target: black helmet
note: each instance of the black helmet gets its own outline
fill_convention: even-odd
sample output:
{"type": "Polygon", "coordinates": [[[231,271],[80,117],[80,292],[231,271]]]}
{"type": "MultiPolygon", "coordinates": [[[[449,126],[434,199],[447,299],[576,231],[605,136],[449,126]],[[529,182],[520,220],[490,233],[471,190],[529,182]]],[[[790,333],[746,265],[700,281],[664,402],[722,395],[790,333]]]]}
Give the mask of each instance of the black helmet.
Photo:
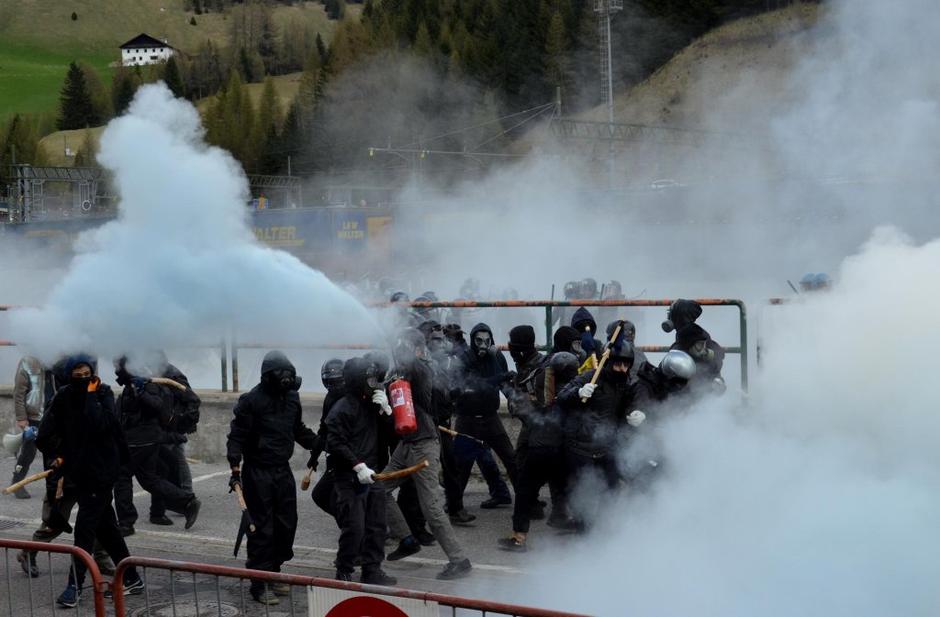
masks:
{"type": "Polygon", "coordinates": [[[580,282],[570,281],[565,284],[563,294],[566,299],[575,299],[580,298],[580,282]]]}
{"type": "Polygon", "coordinates": [[[549,364],[555,378],[555,387],[556,391],[573,379],[577,376],[580,363],[578,358],[574,354],[567,352],[559,352],[552,355],[549,364]]]}
{"type": "Polygon", "coordinates": [[[390,367],[390,361],[388,355],[382,352],[374,351],[366,353],[363,357],[364,359],[372,363],[375,369],[374,373],[379,382],[385,381],[390,367]]]}
{"type": "Polygon", "coordinates": [[[621,340],[620,344],[612,344],[610,347],[610,352],[608,360],[608,364],[619,362],[626,362],[632,366],[634,362],[635,358],[634,346],[630,343],[624,340],[621,340]]]}
{"type": "Polygon", "coordinates": [[[321,371],[321,379],[324,386],[328,391],[339,390],[343,389],[344,385],[343,372],[344,363],[341,359],[335,358],[327,360],[322,366],[321,371]]]}
{"type": "Polygon", "coordinates": [[[355,357],[345,362],[343,370],[343,377],[347,393],[362,398],[368,397],[375,388],[376,376],[376,367],[373,362],[363,357],[355,357]]]}

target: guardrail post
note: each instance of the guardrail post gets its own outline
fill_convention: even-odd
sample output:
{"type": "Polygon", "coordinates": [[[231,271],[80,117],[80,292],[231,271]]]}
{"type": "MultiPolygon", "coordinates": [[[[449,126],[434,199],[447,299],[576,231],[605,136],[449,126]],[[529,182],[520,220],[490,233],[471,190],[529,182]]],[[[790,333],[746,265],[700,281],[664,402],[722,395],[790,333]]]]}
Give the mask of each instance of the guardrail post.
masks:
{"type": "Polygon", "coordinates": [[[545,308],[545,317],[546,339],[546,348],[551,349],[553,345],[553,309],[551,305],[547,305],[545,308]]]}
{"type": "Polygon", "coordinates": [[[225,339],[223,338],[220,344],[221,372],[221,388],[223,392],[228,392],[228,385],[227,348],[225,339]]]}
{"type": "Polygon", "coordinates": [[[738,308],[740,313],[739,317],[740,327],[740,340],[741,352],[740,356],[741,368],[741,386],[743,391],[747,392],[748,388],[748,350],[747,319],[746,307],[743,301],[736,301],[735,303],[738,308]]]}
{"type": "Polygon", "coordinates": [[[236,393],[239,392],[239,378],[238,355],[238,348],[237,339],[233,333],[231,340],[231,359],[232,381],[232,391],[236,393]]]}

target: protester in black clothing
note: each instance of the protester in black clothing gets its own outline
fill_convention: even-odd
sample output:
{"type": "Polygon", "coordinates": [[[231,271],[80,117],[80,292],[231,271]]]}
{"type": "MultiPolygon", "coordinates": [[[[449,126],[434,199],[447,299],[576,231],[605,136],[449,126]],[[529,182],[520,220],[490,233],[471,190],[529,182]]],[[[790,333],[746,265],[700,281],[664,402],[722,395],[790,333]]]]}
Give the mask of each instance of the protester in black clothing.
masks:
{"type": "MultiPolygon", "coordinates": [[[[96,537],[115,563],[129,556],[128,549],[118,529],[115,512],[111,504],[113,487],[122,464],[128,461],[127,446],[115,410],[113,392],[93,374],[94,361],[89,356],[79,355],[70,358],[66,366],[71,381],[56,393],[44,415],[37,439],[37,447],[47,457],[62,460],[53,476],[64,479],[63,486],[74,492],[78,507],[74,531],[74,545],[91,554],[96,537]]],[[[56,601],[60,606],[75,607],[80,599],[86,572],[85,564],[76,558],[66,588],[56,601]]],[[[124,574],[125,593],[140,593],[144,586],[134,567],[130,567],[124,574]]]]}
{"type": "MultiPolygon", "coordinates": [[[[235,407],[227,442],[227,456],[232,472],[229,484],[233,491],[236,484],[242,485],[245,500],[256,530],[248,535],[246,568],[279,572],[282,564],[294,557],[292,548],[297,524],[297,507],[295,481],[289,463],[296,443],[311,451],[316,445],[316,434],[303,423],[301,406],[298,391],[302,382],[294,367],[283,353],[274,350],[265,356],[261,368],[261,382],[249,392],[240,397],[235,407]]],[[[274,596],[289,594],[289,586],[274,584],[269,591],[262,581],[252,580],[250,590],[252,597],[261,604],[276,604],[280,601],[274,596]]]]}
{"type": "MultiPolygon", "coordinates": [[[[343,374],[345,362],[335,358],[326,361],[321,367],[321,381],[327,392],[323,401],[320,422],[314,447],[311,452],[307,467],[316,472],[320,455],[326,451],[328,430],[327,421],[335,404],[345,396],[345,384],[343,374]]],[[[333,508],[333,493],[334,477],[328,461],[326,471],[319,479],[314,486],[311,495],[314,502],[325,512],[335,518],[335,512],[333,508]]]]}
{"type": "MultiPolygon", "coordinates": [[[[547,483],[563,487],[567,474],[563,451],[564,439],[563,412],[556,400],[556,393],[577,376],[580,363],[575,355],[567,352],[560,352],[552,355],[544,368],[545,378],[541,405],[531,407],[525,420],[528,431],[528,451],[519,467],[517,491],[517,496],[512,518],[513,532],[510,537],[497,540],[501,549],[516,551],[526,551],[526,540],[532,518],[532,508],[524,505],[536,500],[540,489],[547,483]]],[[[562,503],[553,506],[553,513],[556,517],[555,526],[567,527],[567,517],[564,513],[563,493],[558,496],[562,503]]]]}
{"type": "Polygon", "coordinates": [[[375,484],[373,477],[379,462],[380,426],[388,422],[386,414],[391,409],[376,402],[385,396],[374,364],[364,358],[353,358],[346,362],[344,369],[345,395],[333,407],[327,420],[327,441],[328,463],[335,477],[334,496],[336,517],[341,530],[336,561],[336,579],[351,581],[357,557],[362,565],[361,583],[391,585],[397,581],[382,571],[386,530],[386,496],[384,487],[375,484]]]}
{"type": "MultiPolygon", "coordinates": [[[[185,491],[162,477],[159,472],[162,445],[171,443],[172,435],[165,430],[163,425],[172,417],[175,405],[173,387],[152,381],[149,376],[159,377],[163,367],[158,367],[157,371],[145,366],[131,370],[126,356],[115,360],[115,372],[118,384],[123,385],[124,389],[117,400],[117,413],[123,427],[129,451],[129,461],[121,470],[115,485],[114,496],[121,531],[124,536],[133,535],[137,512],[133,504],[133,487],[132,478],[136,477],[142,488],[157,497],[160,508],[164,504],[173,510],[183,512],[186,518],[185,528],[190,529],[197,519],[201,503],[191,491],[185,491]]],[[[151,511],[151,523],[165,524],[163,513],[151,511]]]]}
{"type": "Polygon", "coordinates": [[[664,357],[657,367],[647,362],[640,368],[637,383],[637,406],[645,411],[651,420],[655,421],[660,419],[658,411],[661,405],[670,399],[674,400],[688,392],[689,381],[693,378],[696,372],[696,365],[693,359],[685,352],[678,350],[671,350],[664,357]]]}
{"type": "Polygon", "coordinates": [[[696,365],[696,372],[691,384],[691,389],[698,394],[710,393],[723,394],[727,388],[721,373],[725,352],[721,345],[712,339],[708,332],[696,323],[691,323],[678,330],[676,334],[676,341],[670,349],[684,351],[691,356],[696,365]]]}
{"type": "MultiPolygon", "coordinates": [[[[491,329],[485,324],[479,323],[470,332],[471,346],[462,354],[460,375],[455,389],[457,421],[455,430],[480,440],[495,452],[505,467],[511,482],[515,483],[516,467],[513,446],[499,417],[501,386],[510,379],[505,358],[495,347],[491,329]]],[[[461,487],[465,490],[475,458],[461,448],[456,453],[460,475],[461,487]]],[[[480,505],[484,508],[493,508],[511,503],[511,498],[507,495],[496,498],[492,497],[480,505]]]]}
{"type": "Polygon", "coordinates": [[[631,369],[631,380],[636,380],[639,371],[642,365],[648,362],[647,357],[643,351],[635,346],[636,332],[636,327],[630,320],[617,320],[611,322],[607,325],[606,332],[608,340],[612,337],[614,332],[618,325],[620,325],[623,339],[634,346],[634,362],[631,369]]]}
{"type": "Polygon", "coordinates": [[[584,368],[594,368],[599,360],[604,348],[603,342],[597,338],[598,331],[596,322],[591,312],[584,307],[580,307],[573,315],[571,321],[570,326],[576,330],[580,335],[581,347],[587,359],[594,359],[584,368]]]}
{"type": "Polygon", "coordinates": [[[616,487],[621,477],[617,467],[616,450],[621,430],[627,425],[638,426],[646,418],[642,411],[634,410],[635,386],[631,384],[629,374],[634,358],[632,345],[621,339],[610,346],[611,354],[595,385],[590,383],[594,375],[594,370],[582,374],[570,382],[558,395],[558,402],[566,412],[565,439],[566,457],[569,469],[575,477],[589,471],[599,471],[609,489],[616,487]]]}
{"type": "Polygon", "coordinates": [[[574,328],[567,325],[562,325],[556,330],[553,336],[553,344],[552,353],[566,352],[571,353],[577,357],[582,364],[587,357],[581,346],[581,337],[579,332],[574,328]]]}

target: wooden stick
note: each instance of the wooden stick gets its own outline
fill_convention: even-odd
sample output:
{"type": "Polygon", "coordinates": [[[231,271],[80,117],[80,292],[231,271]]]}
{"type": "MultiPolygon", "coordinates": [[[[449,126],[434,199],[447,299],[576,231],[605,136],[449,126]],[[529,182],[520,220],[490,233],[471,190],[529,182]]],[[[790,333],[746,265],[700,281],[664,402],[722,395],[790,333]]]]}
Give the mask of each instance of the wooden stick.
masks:
{"type": "Polygon", "coordinates": [[[185,392],[186,387],[182,384],[171,379],[162,377],[155,377],[150,379],[150,381],[157,384],[170,386],[185,392]]]}
{"type": "Polygon", "coordinates": [[[302,479],[301,484],[301,490],[305,491],[309,489],[311,482],[311,478],[314,470],[311,466],[307,471],[302,479]]]}
{"type": "MultiPolygon", "coordinates": [[[[595,385],[610,355],[610,350],[613,343],[616,342],[623,327],[623,321],[620,321],[617,326],[607,344],[590,382],[591,385],[595,385]]],[[[586,397],[582,397],[581,402],[586,403],[588,399],[586,397]]]]}
{"type": "Polygon", "coordinates": [[[399,479],[409,476],[429,466],[428,460],[425,460],[413,466],[396,471],[373,474],[372,478],[375,482],[399,479]]]}
{"type": "Polygon", "coordinates": [[[36,481],[44,479],[51,475],[57,468],[61,466],[63,462],[63,458],[56,458],[51,465],[49,469],[37,473],[27,477],[3,490],[3,494],[11,494],[27,485],[36,481]]]}
{"type": "Polygon", "coordinates": [[[488,446],[484,441],[467,434],[458,432],[452,429],[442,426],[438,426],[438,429],[442,432],[450,435],[454,437],[462,437],[473,440],[481,445],[488,446]]]}
{"type": "MultiPolygon", "coordinates": [[[[236,482],[234,488],[239,506],[242,511],[247,511],[247,507],[242,490],[241,484],[236,482]]],[[[253,534],[256,529],[255,525],[252,521],[250,524],[250,530],[253,534]]]]}

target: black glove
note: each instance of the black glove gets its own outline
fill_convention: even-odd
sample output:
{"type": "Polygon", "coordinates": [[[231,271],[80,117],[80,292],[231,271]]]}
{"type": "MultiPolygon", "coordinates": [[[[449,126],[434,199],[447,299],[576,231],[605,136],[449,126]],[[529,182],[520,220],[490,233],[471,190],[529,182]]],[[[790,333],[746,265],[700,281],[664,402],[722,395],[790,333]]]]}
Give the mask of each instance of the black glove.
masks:
{"type": "Polygon", "coordinates": [[[318,454],[311,451],[310,457],[307,463],[307,468],[310,468],[316,471],[318,462],[318,454]]]}
{"type": "Polygon", "coordinates": [[[241,485],[241,480],[240,469],[232,469],[230,478],[229,483],[229,493],[234,492],[236,485],[241,485]]]}

